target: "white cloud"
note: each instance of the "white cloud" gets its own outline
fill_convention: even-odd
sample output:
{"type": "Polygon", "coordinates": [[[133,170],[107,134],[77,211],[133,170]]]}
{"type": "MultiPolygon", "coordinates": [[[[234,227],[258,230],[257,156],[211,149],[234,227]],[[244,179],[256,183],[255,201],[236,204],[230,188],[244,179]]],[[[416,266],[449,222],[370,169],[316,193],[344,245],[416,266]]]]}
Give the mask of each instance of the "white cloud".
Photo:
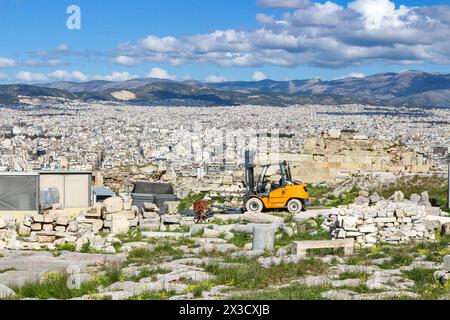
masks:
{"type": "Polygon", "coordinates": [[[49,78],[66,81],[73,81],[84,82],[88,80],[88,76],[79,71],[74,71],[70,72],[65,70],[57,70],[47,75],[49,78]]]}
{"type": "Polygon", "coordinates": [[[399,64],[414,64],[429,63],[450,64],[450,6],[446,5],[436,6],[398,7],[390,0],[355,0],[344,6],[330,0],[324,3],[295,0],[260,0],[259,4],[268,7],[280,7],[290,9],[278,20],[268,14],[258,14],[256,18],[261,25],[258,29],[248,31],[232,29],[224,30],[216,30],[210,33],[193,35],[184,37],[159,37],[151,35],[137,41],[123,44],[116,49],[117,55],[136,59],[141,63],[164,63],[179,65],[187,63],[214,64],[223,67],[248,67],[259,68],[265,65],[272,65],[292,67],[300,65],[307,65],[315,67],[336,68],[376,63],[399,64]]]}
{"type": "Polygon", "coordinates": [[[400,27],[404,25],[400,17],[408,15],[409,11],[408,7],[402,6],[397,10],[395,4],[388,0],[356,0],[356,1],[349,3],[349,8],[361,15],[360,19],[363,21],[367,29],[379,29],[384,26],[391,25],[395,27],[400,27]]]}
{"type": "Polygon", "coordinates": [[[43,73],[34,73],[26,71],[19,71],[15,76],[16,79],[20,81],[29,82],[39,82],[46,81],[48,80],[47,76],[43,73]]]}
{"type": "Polygon", "coordinates": [[[252,76],[252,79],[255,81],[261,81],[267,79],[267,77],[264,73],[259,71],[255,71],[252,76]]]}
{"type": "Polygon", "coordinates": [[[92,77],[92,79],[97,80],[116,81],[126,81],[137,77],[138,76],[134,76],[127,72],[119,72],[115,71],[111,73],[113,74],[107,75],[96,75],[92,77]]]}
{"type": "Polygon", "coordinates": [[[311,2],[308,0],[258,0],[257,3],[261,6],[265,7],[278,8],[299,8],[307,5],[311,2]]]}
{"type": "Polygon", "coordinates": [[[225,82],[228,80],[225,77],[217,75],[209,75],[205,80],[205,82],[210,83],[218,83],[225,82]]]}
{"type": "Polygon", "coordinates": [[[161,79],[165,79],[174,80],[176,77],[172,75],[168,74],[170,73],[165,70],[160,68],[155,67],[157,68],[153,68],[147,75],[147,77],[152,78],[161,79]]]}
{"type": "Polygon", "coordinates": [[[131,66],[136,64],[137,62],[138,61],[134,58],[126,56],[118,56],[112,60],[116,64],[126,66],[131,66]]]}
{"type": "Polygon", "coordinates": [[[0,58],[0,68],[6,68],[15,67],[17,65],[15,60],[7,58],[1,57],[0,58]]]}
{"type": "Polygon", "coordinates": [[[9,79],[9,76],[6,74],[0,73],[0,81],[5,81],[9,79]]]}
{"type": "Polygon", "coordinates": [[[151,35],[139,41],[139,46],[144,49],[156,52],[162,52],[160,53],[171,52],[176,51],[177,49],[181,44],[176,38],[172,37],[168,37],[160,38],[156,36],[151,35]]]}
{"type": "MultiPolygon", "coordinates": [[[[80,71],[57,70],[47,74],[43,73],[34,73],[27,71],[20,71],[13,77],[17,80],[25,82],[32,82],[55,81],[69,81],[84,82],[92,80],[120,81],[125,81],[139,77],[136,75],[132,75],[127,72],[119,72],[115,71],[108,75],[87,75],[80,71]]],[[[0,80],[6,80],[1,78],[0,78],[0,80]]],[[[6,78],[9,80],[9,77],[6,78]]]]}
{"type": "Polygon", "coordinates": [[[67,52],[71,49],[70,48],[67,44],[61,44],[57,47],[56,51],[61,52],[67,52]]]}
{"type": "Polygon", "coordinates": [[[30,59],[20,63],[24,66],[31,67],[52,67],[64,64],[63,61],[62,61],[58,59],[54,59],[40,60],[30,59]]]}
{"type": "Polygon", "coordinates": [[[274,24],[276,21],[274,16],[268,15],[262,13],[258,13],[256,16],[256,19],[258,23],[267,25],[272,24],[274,24]]]}
{"type": "Polygon", "coordinates": [[[335,80],[339,80],[349,78],[363,78],[366,76],[362,73],[351,73],[351,74],[344,76],[336,78],[335,80]]]}

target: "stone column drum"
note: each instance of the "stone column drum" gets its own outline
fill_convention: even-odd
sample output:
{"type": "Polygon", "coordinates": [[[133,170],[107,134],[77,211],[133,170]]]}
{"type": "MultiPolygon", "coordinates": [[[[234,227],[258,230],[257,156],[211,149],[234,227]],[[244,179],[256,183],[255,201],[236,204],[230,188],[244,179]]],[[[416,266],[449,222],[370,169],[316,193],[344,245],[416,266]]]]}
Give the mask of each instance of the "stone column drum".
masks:
{"type": "Polygon", "coordinates": [[[274,250],[275,229],[273,226],[261,225],[256,225],[255,227],[254,225],[253,236],[253,244],[252,249],[253,251],[262,250],[262,251],[267,250],[274,250]]]}

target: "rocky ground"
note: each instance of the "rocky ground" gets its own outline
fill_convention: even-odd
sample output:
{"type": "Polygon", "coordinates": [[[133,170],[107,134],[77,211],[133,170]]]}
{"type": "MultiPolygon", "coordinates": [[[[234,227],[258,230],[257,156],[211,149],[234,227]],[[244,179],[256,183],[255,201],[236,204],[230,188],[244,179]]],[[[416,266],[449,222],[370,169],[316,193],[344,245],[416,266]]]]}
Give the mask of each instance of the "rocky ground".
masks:
{"type": "Polygon", "coordinates": [[[305,258],[291,253],[291,241],[329,239],[329,230],[323,230],[329,209],[311,211],[295,216],[278,213],[256,216],[248,215],[217,215],[205,225],[196,225],[171,232],[130,231],[127,235],[118,236],[115,254],[98,253],[94,249],[84,248],[83,253],[77,252],[74,246],[57,246],[54,250],[36,251],[0,250],[0,299],[80,299],[84,300],[119,299],[155,300],[166,299],[333,299],[360,300],[387,299],[450,299],[449,261],[444,262],[444,257],[450,253],[450,237],[438,235],[436,240],[432,240],[399,244],[378,244],[368,248],[356,249],[353,256],[345,256],[340,250],[324,249],[310,251],[305,258]],[[275,246],[273,251],[252,250],[252,231],[255,224],[266,223],[276,227],[275,246]]]}

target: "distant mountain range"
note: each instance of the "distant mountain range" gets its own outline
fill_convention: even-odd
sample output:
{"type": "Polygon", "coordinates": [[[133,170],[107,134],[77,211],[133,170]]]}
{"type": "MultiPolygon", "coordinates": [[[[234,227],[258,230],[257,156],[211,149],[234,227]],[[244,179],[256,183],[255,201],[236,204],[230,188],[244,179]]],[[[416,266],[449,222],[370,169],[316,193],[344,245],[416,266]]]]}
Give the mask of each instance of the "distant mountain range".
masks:
{"type": "Polygon", "coordinates": [[[209,83],[194,81],[176,81],[156,79],[135,79],[121,82],[103,81],[92,81],[83,83],[59,82],[31,85],[17,84],[0,86],[0,104],[8,105],[17,104],[19,95],[35,97],[42,96],[58,97],[88,101],[114,101],[130,104],[180,106],[193,106],[256,105],[285,106],[295,104],[335,104],[362,103],[371,105],[437,107],[450,107],[450,74],[427,73],[419,71],[405,71],[400,73],[384,73],[361,78],[354,78],[350,77],[331,81],[323,81],[319,79],[284,81],[262,80],[264,81],[209,83]]]}

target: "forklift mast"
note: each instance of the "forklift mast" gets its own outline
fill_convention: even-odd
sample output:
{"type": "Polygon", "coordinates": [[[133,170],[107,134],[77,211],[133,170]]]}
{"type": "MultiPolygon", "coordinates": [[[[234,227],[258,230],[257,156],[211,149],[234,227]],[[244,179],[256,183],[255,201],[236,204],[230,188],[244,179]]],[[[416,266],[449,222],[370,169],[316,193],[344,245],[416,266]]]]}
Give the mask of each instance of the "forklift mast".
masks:
{"type": "Polygon", "coordinates": [[[284,186],[289,180],[289,182],[293,182],[292,179],[291,169],[289,163],[286,161],[282,161],[284,162],[280,162],[280,168],[282,179],[282,185],[284,186]]]}
{"type": "Polygon", "coordinates": [[[244,198],[244,202],[246,203],[250,197],[256,193],[255,189],[254,168],[255,168],[254,159],[255,152],[249,151],[251,150],[246,150],[245,153],[245,180],[246,192],[244,198]]]}

